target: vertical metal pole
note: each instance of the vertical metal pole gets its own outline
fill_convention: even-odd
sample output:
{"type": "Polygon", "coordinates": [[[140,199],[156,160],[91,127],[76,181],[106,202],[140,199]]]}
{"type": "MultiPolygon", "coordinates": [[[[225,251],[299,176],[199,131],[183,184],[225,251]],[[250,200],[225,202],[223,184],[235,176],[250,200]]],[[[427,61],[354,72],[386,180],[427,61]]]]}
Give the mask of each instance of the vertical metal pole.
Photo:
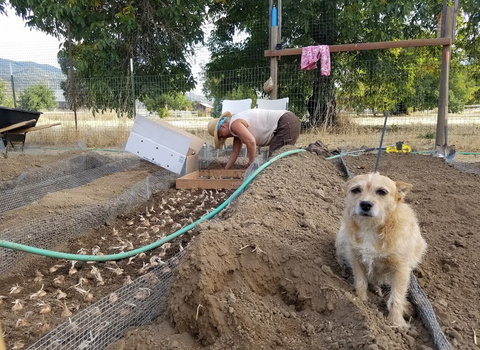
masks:
{"type": "MultiPolygon", "coordinates": [[[[272,78],[274,85],[273,89],[270,92],[270,99],[277,99],[277,91],[278,85],[277,81],[278,63],[278,57],[270,57],[270,75],[272,78]]],[[[276,45],[278,41],[278,24],[276,20],[272,18],[273,4],[270,10],[270,35],[271,33],[270,42],[270,50],[276,50],[276,45]]],[[[278,11],[277,14],[278,16],[278,11]]]]}
{"type": "Polygon", "coordinates": [[[10,62],[10,68],[11,80],[12,92],[13,96],[14,108],[17,108],[15,92],[14,81],[12,65],[10,62]]]}
{"type": "Polygon", "coordinates": [[[134,119],[136,115],[136,107],[135,100],[136,100],[135,96],[134,79],[133,61],[133,58],[130,59],[131,78],[131,80],[132,95],[133,103],[133,115],[134,119]]]}
{"type": "Polygon", "coordinates": [[[389,112],[387,111],[385,114],[384,124],[383,126],[380,143],[378,150],[376,162],[374,170],[374,172],[377,172],[380,158],[382,150],[384,136],[386,128],[387,121],[389,112]]]}
{"type": "Polygon", "coordinates": [[[73,108],[75,124],[75,130],[78,130],[77,114],[76,101],[76,97],[75,84],[73,68],[73,62],[71,46],[71,40],[70,23],[67,24],[68,36],[68,45],[69,55],[70,75],[70,79],[72,95],[73,108]]]}
{"type": "MultiPolygon", "coordinates": [[[[444,45],[442,51],[442,59],[441,68],[440,85],[438,111],[436,133],[436,139],[435,150],[437,155],[443,156],[445,152],[444,147],[445,149],[446,143],[445,132],[448,122],[448,101],[449,79],[450,56],[451,52],[451,45],[444,45]]],[[[446,6],[446,0],[444,0],[444,8],[442,12],[442,27],[441,36],[443,37],[452,38],[453,28],[453,18],[454,12],[452,7],[446,6]]]]}

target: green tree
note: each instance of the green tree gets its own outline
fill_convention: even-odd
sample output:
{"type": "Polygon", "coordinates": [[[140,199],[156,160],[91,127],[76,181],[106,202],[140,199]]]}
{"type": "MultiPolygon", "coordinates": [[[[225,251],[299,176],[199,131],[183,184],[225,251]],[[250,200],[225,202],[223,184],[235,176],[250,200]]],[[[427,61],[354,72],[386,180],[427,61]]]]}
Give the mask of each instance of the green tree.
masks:
{"type": "Polygon", "coordinates": [[[465,69],[465,67],[459,66],[453,66],[451,72],[449,80],[449,113],[459,113],[463,111],[466,104],[473,101],[475,93],[479,90],[479,86],[475,84],[475,82],[465,69]]]}
{"type": "Polygon", "coordinates": [[[7,82],[3,80],[0,79],[0,106],[7,107],[14,107],[13,98],[9,98],[8,96],[7,89],[7,82]]]}
{"type": "Polygon", "coordinates": [[[168,75],[170,80],[152,89],[146,89],[140,84],[135,84],[135,97],[141,99],[158,95],[171,91],[187,92],[196,86],[188,59],[194,44],[201,43],[204,35],[201,26],[206,14],[206,6],[210,0],[191,1],[183,0],[169,0],[161,2],[153,0],[116,0],[107,2],[87,0],[61,2],[54,0],[10,0],[17,14],[23,17],[29,26],[65,39],[65,43],[59,55],[63,61],[68,55],[68,23],[70,27],[75,76],[83,80],[88,92],[87,106],[95,110],[115,109],[120,112],[132,113],[132,99],[129,75],[131,59],[136,76],[157,76],[168,75]]]}
{"type": "Polygon", "coordinates": [[[0,0],[0,14],[2,14],[6,15],[6,9],[5,11],[6,4],[6,0],[0,0]]]}
{"type": "MultiPolygon", "coordinates": [[[[422,83],[421,79],[426,73],[421,68],[430,57],[440,58],[442,48],[436,47],[425,48],[359,51],[332,54],[332,74],[328,77],[321,76],[319,70],[299,72],[300,56],[284,56],[279,63],[278,80],[279,97],[290,96],[290,108],[301,115],[307,106],[311,125],[317,125],[335,118],[327,115],[335,110],[337,98],[347,102],[352,109],[359,110],[369,108],[380,111],[387,110],[402,112],[421,107],[416,88],[420,86],[430,99],[438,88],[439,81],[430,79],[422,83]]],[[[284,0],[282,4],[282,43],[284,48],[303,47],[313,45],[329,45],[429,38],[435,38],[438,24],[437,15],[442,11],[442,0],[427,0],[388,1],[382,0],[365,1],[359,0],[347,1],[308,0],[303,2],[284,0]]],[[[221,98],[242,85],[260,94],[262,81],[252,81],[250,77],[254,69],[263,72],[266,80],[269,73],[268,60],[263,57],[263,51],[268,48],[268,3],[249,0],[233,0],[226,2],[218,2],[210,10],[216,17],[210,43],[213,58],[206,68],[206,88],[212,97],[221,98]],[[235,40],[235,33],[246,33],[244,41],[235,40]]],[[[458,36],[462,38],[456,42],[452,57],[462,50],[468,52],[468,65],[478,64],[479,55],[480,9],[476,0],[466,0],[461,3],[458,36]]],[[[439,74],[440,64],[429,65],[437,71],[426,74],[432,78],[439,74]]],[[[480,82],[478,65],[471,78],[480,82]]]]}
{"type": "Polygon", "coordinates": [[[46,85],[41,83],[38,83],[29,87],[20,93],[19,102],[19,107],[22,109],[32,111],[39,111],[50,110],[54,109],[57,105],[53,91],[49,89],[46,85]]]}
{"type": "Polygon", "coordinates": [[[158,113],[161,118],[165,117],[169,110],[192,110],[192,102],[188,100],[184,94],[172,92],[161,95],[152,97],[146,97],[144,100],[145,105],[149,111],[153,111],[158,113]]]}

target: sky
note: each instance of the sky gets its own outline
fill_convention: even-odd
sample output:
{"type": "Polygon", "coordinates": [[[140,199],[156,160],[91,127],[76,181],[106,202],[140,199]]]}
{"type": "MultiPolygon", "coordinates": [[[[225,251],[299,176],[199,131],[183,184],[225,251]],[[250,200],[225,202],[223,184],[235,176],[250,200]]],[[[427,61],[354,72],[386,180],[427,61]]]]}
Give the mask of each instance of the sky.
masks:
{"type": "Polygon", "coordinates": [[[7,8],[8,17],[0,13],[0,58],[18,61],[31,61],[42,64],[47,64],[58,67],[57,58],[57,54],[59,45],[59,41],[54,37],[38,31],[25,27],[25,23],[20,17],[16,16],[13,10],[7,8]]]}

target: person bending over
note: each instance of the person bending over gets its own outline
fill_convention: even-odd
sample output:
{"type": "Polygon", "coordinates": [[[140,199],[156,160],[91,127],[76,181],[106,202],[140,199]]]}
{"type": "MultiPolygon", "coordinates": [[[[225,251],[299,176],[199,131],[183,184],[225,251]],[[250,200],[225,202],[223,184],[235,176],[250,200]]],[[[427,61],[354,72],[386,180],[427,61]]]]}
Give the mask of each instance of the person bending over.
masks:
{"type": "Polygon", "coordinates": [[[224,112],[220,118],[212,119],[208,124],[208,131],[210,135],[214,137],[214,144],[217,149],[223,146],[227,138],[233,137],[233,150],[227,163],[225,169],[231,168],[236,161],[242,148],[242,144],[245,144],[248,156],[248,166],[254,162],[256,155],[257,146],[269,146],[269,156],[275,151],[285,145],[294,145],[299,137],[301,126],[300,121],[294,113],[286,110],[249,109],[238,113],[233,116],[230,112],[224,112]]]}

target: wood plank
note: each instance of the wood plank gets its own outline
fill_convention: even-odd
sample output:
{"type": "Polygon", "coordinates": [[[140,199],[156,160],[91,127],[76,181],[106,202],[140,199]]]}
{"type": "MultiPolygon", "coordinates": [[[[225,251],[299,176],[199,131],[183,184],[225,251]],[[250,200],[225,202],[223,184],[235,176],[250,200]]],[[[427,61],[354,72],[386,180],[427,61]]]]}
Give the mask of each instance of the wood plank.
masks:
{"type": "Polygon", "coordinates": [[[243,175],[245,171],[240,169],[233,169],[229,170],[219,169],[206,169],[208,170],[203,170],[199,171],[199,175],[198,177],[218,178],[222,179],[237,178],[243,177],[243,175]]]}
{"type": "MultiPolygon", "coordinates": [[[[363,43],[353,44],[331,45],[329,47],[331,52],[363,51],[366,50],[385,49],[428,46],[442,46],[451,45],[451,38],[435,38],[431,39],[424,39],[404,40],[383,42],[363,43]]],[[[273,50],[265,50],[264,55],[266,57],[297,55],[302,55],[302,48],[291,48],[293,49],[273,50]]]]}
{"type": "Polygon", "coordinates": [[[196,171],[192,172],[188,174],[187,174],[180,178],[180,179],[184,180],[193,179],[197,179],[199,176],[200,172],[199,171],[196,171]]]}
{"type": "Polygon", "coordinates": [[[60,121],[59,123],[49,124],[36,126],[32,127],[16,129],[11,132],[12,133],[26,133],[32,131],[40,130],[48,128],[55,126],[61,125],[60,121]]]}
{"type": "Polygon", "coordinates": [[[33,124],[34,124],[38,121],[34,119],[31,120],[22,122],[10,125],[10,126],[0,129],[0,133],[6,132],[17,129],[17,128],[21,128],[28,125],[33,124]]]}

